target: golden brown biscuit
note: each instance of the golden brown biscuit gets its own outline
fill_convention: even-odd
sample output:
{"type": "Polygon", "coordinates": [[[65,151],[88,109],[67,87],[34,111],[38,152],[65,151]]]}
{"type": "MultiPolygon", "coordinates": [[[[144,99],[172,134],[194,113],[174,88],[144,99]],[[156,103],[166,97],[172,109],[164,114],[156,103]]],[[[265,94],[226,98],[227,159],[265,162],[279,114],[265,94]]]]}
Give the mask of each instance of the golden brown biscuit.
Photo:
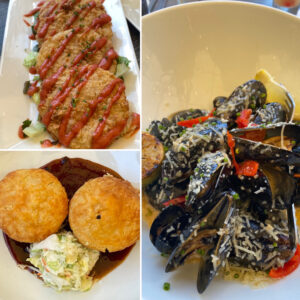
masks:
{"type": "Polygon", "coordinates": [[[24,169],[9,173],[0,183],[0,227],[8,236],[17,241],[31,243],[43,240],[50,235],[57,232],[67,215],[68,211],[68,200],[65,190],[57,178],[47,171],[40,169],[24,169]]]}
{"type": "Polygon", "coordinates": [[[139,195],[138,191],[128,182],[114,177],[110,175],[105,176],[90,180],[77,190],[70,202],[69,215],[69,222],[74,234],[82,244],[92,249],[104,252],[105,251],[113,252],[122,250],[132,245],[139,239],[140,225],[139,218],[140,214],[139,195]]]}

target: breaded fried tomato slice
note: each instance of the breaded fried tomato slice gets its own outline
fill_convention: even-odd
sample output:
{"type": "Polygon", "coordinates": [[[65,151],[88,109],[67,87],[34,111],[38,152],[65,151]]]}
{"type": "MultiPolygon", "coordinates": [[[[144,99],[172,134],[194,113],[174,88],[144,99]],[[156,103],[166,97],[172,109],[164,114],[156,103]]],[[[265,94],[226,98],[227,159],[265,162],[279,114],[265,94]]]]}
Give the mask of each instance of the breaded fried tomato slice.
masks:
{"type": "MultiPolygon", "coordinates": [[[[123,81],[115,76],[111,73],[100,68],[96,65],[92,65],[71,69],[65,71],[64,75],[59,78],[51,92],[41,98],[41,102],[39,106],[39,110],[42,120],[50,134],[64,146],[72,148],[106,148],[116,139],[122,135],[129,120],[129,105],[125,95],[125,87],[123,81]]],[[[44,94],[43,87],[40,95],[44,94]]]]}

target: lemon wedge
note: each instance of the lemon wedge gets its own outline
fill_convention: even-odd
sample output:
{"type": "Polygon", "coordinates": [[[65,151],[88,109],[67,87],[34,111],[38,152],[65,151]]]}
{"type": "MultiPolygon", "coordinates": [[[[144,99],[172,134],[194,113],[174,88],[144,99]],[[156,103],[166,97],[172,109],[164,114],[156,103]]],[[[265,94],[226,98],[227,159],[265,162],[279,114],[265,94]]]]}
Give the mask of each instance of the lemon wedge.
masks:
{"type": "MultiPolygon", "coordinates": [[[[266,70],[262,69],[256,73],[255,78],[256,80],[260,81],[265,85],[267,92],[267,96],[266,103],[275,102],[277,102],[285,106],[286,93],[288,92],[284,86],[275,81],[273,77],[266,71],[266,70]]],[[[298,100],[298,104],[296,101],[296,106],[294,118],[296,120],[300,120],[300,104],[298,100]]]]}
{"type": "Polygon", "coordinates": [[[266,71],[266,70],[262,69],[256,73],[255,78],[256,80],[260,81],[265,85],[267,92],[267,97],[266,101],[267,103],[274,102],[278,102],[285,106],[285,102],[286,94],[287,90],[281,85],[275,81],[271,75],[266,71]]]}

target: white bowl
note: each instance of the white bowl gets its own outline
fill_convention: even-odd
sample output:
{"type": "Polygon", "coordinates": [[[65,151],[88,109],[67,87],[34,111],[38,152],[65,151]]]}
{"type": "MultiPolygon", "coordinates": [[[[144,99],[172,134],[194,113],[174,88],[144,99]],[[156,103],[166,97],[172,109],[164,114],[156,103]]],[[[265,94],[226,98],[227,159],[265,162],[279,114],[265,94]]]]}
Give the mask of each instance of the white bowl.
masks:
{"type": "Polygon", "coordinates": [[[143,17],[142,30],[143,67],[142,72],[143,128],[145,129],[151,120],[161,118],[181,109],[194,108],[212,108],[212,101],[214,97],[222,95],[227,96],[240,84],[254,77],[256,71],[262,68],[267,70],[290,91],[296,101],[300,101],[300,19],[294,16],[269,7],[241,2],[232,1],[220,2],[203,1],[167,8],[143,17]]]}
{"type": "MultiPolygon", "coordinates": [[[[143,63],[142,76],[143,110],[143,128],[145,129],[153,119],[160,119],[178,110],[190,108],[211,108],[214,97],[222,95],[227,96],[240,84],[253,78],[258,69],[265,68],[280,82],[284,84],[296,99],[300,99],[300,20],[296,17],[268,7],[238,2],[204,2],[192,3],[162,10],[144,17],[142,21],[142,35],[143,63]]],[[[272,300],[287,299],[300,299],[300,267],[292,274],[276,283],[262,289],[254,290],[237,282],[230,282],[214,279],[203,295],[199,295],[196,289],[197,265],[186,265],[171,273],[164,273],[166,259],[162,258],[150,242],[148,228],[144,223],[143,234],[142,260],[143,272],[143,300],[162,299],[178,300],[184,299],[195,300],[204,299],[233,300],[248,299],[265,300],[268,295],[272,300]],[[171,282],[171,289],[167,292],[162,289],[164,282],[171,282]]]]}
{"type": "MultiPolygon", "coordinates": [[[[140,249],[139,242],[135,245],[127,258],[117,267],[99,281],[95,283],[91,290],[87,292],[57,292],[51,288],[45,287],[42,281],[37,279],[27,271],[18,268],[9,251],[3,239],[2,231],[0,229],[0,300],[99,300],[108,300],[112,299],[117,300],[138,300],[140,292],[139,286],[140,280],[140,249]]],[[[118,173],[125,179],[131,182],[137,188],[139,188],[140,158],[137,151],[76,151],[72,150],[54,151],[0,151],[0,180],[9,172],[17,169],[26,168],[37,168],[53,160],[66,156],[74,158],[78,157],[99,163],[112,169],[118,173]]]]}

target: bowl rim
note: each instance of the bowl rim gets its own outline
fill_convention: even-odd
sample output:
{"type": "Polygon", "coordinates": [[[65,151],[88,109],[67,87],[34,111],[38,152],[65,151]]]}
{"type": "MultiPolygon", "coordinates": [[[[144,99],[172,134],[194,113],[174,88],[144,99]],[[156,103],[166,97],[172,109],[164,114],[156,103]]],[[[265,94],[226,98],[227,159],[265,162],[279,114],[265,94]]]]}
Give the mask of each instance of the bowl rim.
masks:
{"type": "Polygon", "coordinates": [[[167,14],[172,11],[184,9],[187,7],[194,7],[219,6],[230,6],[241,7],[246,9],[249,7],[255,7],[255,8],[267,11],[269,13],[273,12],[273,13],[295,21],[300,23],[300,17],[273,7],[261,4],[241,1],[228,1],[230,0],[222,1],[213,1],[206,0],[198,2],[192,2],[180,4],[164,8],[150,13],[142,17],[142,27],[145,21],[151,20],[158,16],[167,14]]]}

